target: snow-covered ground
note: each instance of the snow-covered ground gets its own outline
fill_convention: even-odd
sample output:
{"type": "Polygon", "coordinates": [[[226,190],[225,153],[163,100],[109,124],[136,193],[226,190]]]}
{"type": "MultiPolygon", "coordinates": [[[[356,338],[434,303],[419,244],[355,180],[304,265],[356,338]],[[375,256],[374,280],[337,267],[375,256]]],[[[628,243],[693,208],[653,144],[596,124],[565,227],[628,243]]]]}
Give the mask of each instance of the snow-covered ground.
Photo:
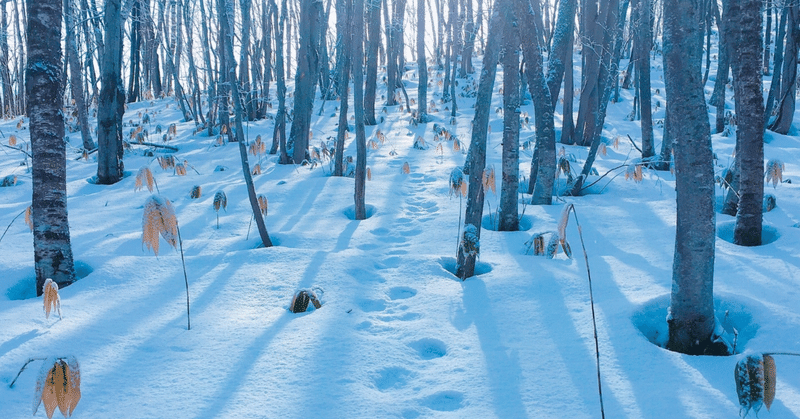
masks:
{"type": "MultiPolygon", "coordinates": [[[[593,280],[605,412],[608,418],[735,418],[739,413],[733,370],[739,357],[693,357],[670,352],[648,342],[664,340],[674,244],[675,210],[674,175],[645,169],[642,183],[625,180],[624,167],[601,179],[586,197],[559,197],[552,206],[519,205],[527,231],[503,232],[482,229],[479,275],[463,282],[453,276],[461,202],[448,194],[450,170],[463,164],[466,150],[453,151],[453,141],[435,143],[432,126],[439,123],[468,145],[474,98],[460,97],[457,125],[452,126],[433,70],[432,98],[439,110],[427,125],[409,126],[409,115],[392,106],[378,115],[386,121],[366,130],[370,141],[380,128],[387,140],[367,153],[371,177],[365,195],[372,215],[365,221],[351,220],[354,179],[331,177],[328,161],[317,167],[277,165],[275,156],[250,157],[252,167],[259,162],[264,172],[255,177],[256,190],[269,198],[268,229],[276,247],[262,249],[251,217],[236,143],[215,147],[216,138],[193,134],[195,124],[182,122],[171,98],[129,105],[124,120],[138,125],[147,112],[150,141],[159,142],[154,130],[177,122],[176,158],[191,165],[185,177],[163,169],[138,145],[125,154],[126,170],[133,174],[114,186],[98,186],[86,181],[96,173],[96,161],[79,159],[80,133],[69,133],[68,183],[70,227],[79,281],[61,291],[63,319],[45,319],[40,298],[34,297],[32,236],[20,216],[0,244],[0,418],[29,418],[39,362],[34,362],[9,389],[20,367],[31,357],[74,355],[82,365],[82,398],[73,416],[80,418],[396,418],[600,418],[591,312],[586,271],[576,226],[571,218],[567,231],[574,256],[551,259],[526,254],[526,243],[534,233],[555,230],[564,204],[574,204],[580,220],[593,280]],[[185,292],[180,253],[162,242],[158,257],[142,245],[142,212],[148,191],[134,191],[135,173],[144,165],[153,170],[160,192],[174,204],[181,231],[190,286],[192,330],[186,331],[185,292]],[[296,315],[287,310],[293,294],[300,289],[313,289],[322,298],[323,308],[296,315]],[[219,229],[212,203],[217,190],[227,193],[228,207],[219,213],[219,229]],[[418,151],[411,146],[417,135],[424,136],[430,148],[418,151]],[[203,187],[200,199],[189,198],[194,185],[203,187]]],[[[765,155],[785,161],[784,183],[766,189],[777,197],[777,208],[763,216],[771,243],[748,249],[717,239],[714,283],[718,316],[729,332],[738,331],[737,350],[745,353],[800,350],[800,228],[800,137],[768,134],[765,155]]],[[[609,105],[605,136],[623,138],[594,164],[600,174],[637,157],[626,135],[639,139],[638,123],[625,120],[632,107],[631,91],[622,90],[622,102],[609,105]]],[[[30,204],[31,184],[22,154],[4,147],[0,153],[0,176],[17,174],[17,186],[0,188],[0,227],[4,228],[30,204]]],[[[777,400],[761,418],[800,418],[800,359],[777,358],[777,400]]],[[[336,136],[337,102],[326,102],[321,117],[313,117],[313,146],[336,136]]],[[[492,111],[487,164],[500,171],[502,116],[492,111]]],[[[730,164],[735,138],[714,135],[717,173],[730,164]]],[[[664,88],[658,61],[653,72],[655,119],[664,119],[664,88]]],[[[27,118],[18,130],[17,119],[0,123],[3,143],[14,134],[22,145],[28,141],[27,118]]],[[[248,123],[246,136],[271,142],[272,120],[248,123]]],[[[588,150],[565,146],[564,155],[574,156],[573,169],[579,171],[588,150]]],[[[720,236],[731,236],[733,217],[717,214],[720,236]]],[[[521,150],[521,174],[528,174],[531,150],[521,150]]],[[[500,197],[489,192],[485,214],[496,211],[500,197]]],[[[411,97],[417,96],[413,69],[406,80],[411,97]]],[[[535,135],[531,127],[524,126],[521,143],[535,135]]],[[[345,154],[356,156],[351,134],[345,154]]],[[[478,80],[458,80],[461,91],[478,80]]],[[[501,106],[502,95],[494,94],[493,110],[501,106]]],[[[656,127],[656,146],[660,149],[661,127],[656,127]]],[[[521,109],[534,114],[529,103],[521,109]]]]}

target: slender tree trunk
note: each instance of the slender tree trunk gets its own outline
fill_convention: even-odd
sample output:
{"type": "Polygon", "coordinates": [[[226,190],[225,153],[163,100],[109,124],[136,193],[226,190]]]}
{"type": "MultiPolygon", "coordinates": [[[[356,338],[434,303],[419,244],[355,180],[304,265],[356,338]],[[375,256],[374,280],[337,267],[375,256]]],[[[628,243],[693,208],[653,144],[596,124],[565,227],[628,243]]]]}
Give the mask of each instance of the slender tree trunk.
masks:
{"type": "Polygon", "coordinates": [[[255,110],[254,97],[251,85],[249,63],[250,65],[251,46],[250,35],[252,31],[252,20],[251,16],[252,10],[252,0],[240,0],[240,4],[242,20],[242,29],[239,66],[239,74],[238,78],[242,91],[244,103],[244,113],[243,118],[249,121],[255,121],[255,110]]]}
{"type": "Polygon", "coordinates": [[[739,163],[739,200],[734,235],[734,243],[747,246],[756,246],[761,244],[762,225],[762,203],[764,192],[763,174],[764,170],[763,121],[764,109],[762,93],[762,57],[760,0],[747,0],[735,1],[727,0],[726,5],[726,14],[728,21],[725,26],[728,31],[726,35],[731,41],[732,54],[737,57],[731,64],[734,79],[735,101],[737,121],[736,157],[739,163]]]}
{"type": "Polygon", "coordinates": [[[665,0],[663,4],[664,24],[664,63],[669,69],[665,78],[668,115],[671,133],[674,137],[676,183],[677,219],[672,290],[668,319],[669,331],[668,348],[678,352],[696,355],[728,351],[715,349],[712,340],[716,324],[714,312],[713,289],[715,228],[713,156],[707,112],[703,92],[701,68],[702,50],[701,14],[698,3],[692,0],[665,0]]]}
{"type": "MultiPolygon", "coordinates": [[[[134,2],[132,11],[130,35],[130,61],[129,65],[130,73],[127,100],[130,103],[139,101],[141,92],[140,60],[141,54],[141,20],[141,0],[130,0],[134,2]]],[[[71,0],[65,0],[65,3],[71,0]]]]}
{"type": "Polygon", "coordinates": [[[204,0],[199,0],[201,23],[201,36],[203,52],[203,58],[205,66],[206,87],[207,91],[208,113],[206,119],[207,136],[212,136],[214,131],[215,121],[216,117],[215,113],[216,103],[216,81],[214,77],[214,71],[211,60],[211,48],[209,31],[208,26],[208,19],[205,12],[204,0]]]}
{"type": "Polygon", "coordinates": [[[2,61],[0,61],[0,80],[3,84],[2,115],[7,118],[12,116],[12,108],[14,105],[14,97],[12,87],[10,71],[11,60],[9,52],[8,37],[9,28],[7,18],[7,10],[6,6],[7,0],[1,0],[0,7],[2,7],[2,21],[0,21],[0,52],[2,55],[2,61]]]}
{"type": "MultiPolygon", "coordinates": [[[[564,59],[565,63],[564,91],[563,100],[564,100],[562,114],[562,130],[560,140],[561,144],[574,144],[574,135],[575,127],[573,111],[574,107],[574,85],[573,62],[573,56],[571,48],[564,59]]],[[[570,31],[570,45],[574,40],[574,34],[570,31]]]]}
{"type": "Polygon", "coordinates": [[[267,231],[259,205],[250,171],[244,135],[243,120],[244,109],[236,80],[235,61],[232,42],[232,34],[230,22],[234,20],[233,8],[231,2],[234,0],[217,0],[217,8],[220,25],[221,38],[224,44],[222,52],[227,56],[225,60],[228,68],[223,68],[223,72],[227,74],[227,79],[230,83],[231,92],[234,105],[234,116],[237,139],[249,201],[261,240],[264,247],[269,247],[273,245],[267,231]]]}
{"type": "MultiPolygon", "coordinates": [[[[287,150],[286,131],[286,106],[285,102],[286,92],[286,87],[284,69],[284,56],[283,52],[287,0],[282,0],[280,20],[277,19],[277,14],[273,15],[273,23],[277,31],[276,42],[276,76],[278,103],[278,109],[276,117],[275,128],[273,136],[278,138],[280,153],[280,163],[288,165],[291,161],[287,150]]],[[[271,0],[274,6],[274,0],[271,0]]]]}
{"type": "Polygon", "coordinates": [[[473,73],[472,56],[474,50],[475,36],[475,27],[472,4],[472,0],[464,1],[465,7],[465,12],[464,41],[462,53],[461,57],[462,63],[459,76],[461,78],[466,78],[467,74],[473,73]]]}
{"type": "MultiPolygon", "coordinates": [[[[477,239],[480,240],[481,223],[484,204],[484,192],[482,182],[486,161],[486,146],[487,140],[490,103],[500,51],[502,47],[503,27],[506,22],[512,21],[511,5],[509,0],[497,0],[491,19],[486,47],[484,53],[482,70],[477,93],[472,135],[467,163],[469,167],[469,183],[466,208],[465,225],[465,232],[471,225],[477,234],[477,239]]],[[[477,252],[465,251],[464,246],[459,246],[458,250],[456,275],[463,279],[470,277],[474,275],[477,252]]]]}
{"type": "Polygon", "coordinates": [[[518,199],[519,177],[519,142],[520,120],[520,100],[519,47],[520,43],[518,30],[515,26],[513,21],[508,21],[505,28],[505,49],[502,60],[503,66],[503,87],[504,119],[502,157],[502,179],[498,219],[499,217],[498,231],[515,231],[519,229],[518,199]]]}
{"type": "Polygon", "coordinates": [[[778,133],[786,135],[791,127],[795,110],[795,98],[797,86],[797,72],[798,50],[800,47],[800,5],[792,4],[789,8],[789,17],[786,44],[784,52],[782,73],[781,78],[781,94],[778,103],[778,115],[775,121],[771,125],[770,129],[778,133]]]}
{"type": "Polygon", "coordinates": [[[194,50],[194,36],[192,27],[194,23],[192,17],[190,6],[190,1],[184,0],[183,7],[183,20],[187,35],[187,40],[188,58],[190,82],[192,87],[191,100],[192,113],[198,117],[202,125],[205,125],[205,118],[202,109],[200,86],[198,74],[193,52],[194,50]]]}
{"type": "Polygon", "coordinates": [[[46,278],[52,278],[61,289],[75,281],[73,258],[70,241],[67,206],[66,169],[66,146],[63,140],[65,132],[63,114],[61,109],[64,85],[64,75],[62,71],[61,33],[62,1],[27,1],[27,10],[30,17],[27,27],[27,45],[29,56],[25,74],[29,109],[33,169],[32,174],[32,213],[34,258],[36,278],[36,295],[41,295],[46,278]]]}
{"type": "Polygon", "coordinates": [[[771,51],[772,18],[773,7],[772,0],[765,0],[766,28],[764,34],[763,68],[763,75],[770,75],[769,67],[771,51]]]}
{"type": "MultiPolygon", "coordinates": [[[[560,0],[560,4],[557,22],[553,37],[553,45],[551,49],[551,58],[548,62],[548,66],[547,83],[553,107],[556,107],[565,70],[573,71],[571,67],[566,67],[567,63],[572,61],[572,34],[574,30],[574,20],[576,0],[560,0]]],[[[572,91],[564,91],[565,99],[567,95],[572,95],[572,91]]]]}
{"type": "Polygon", "coordinates": [[[123,178],[123,172],[122,119],[124,114],[125,96],[121,75],[122,53],[122,26],[120,10],[120,0],[107,0],[105,4],[104,16],[105,34],[105,45],[101,71],[101,88],[98,107],[98,126],[97,130],[98,140],[98,161],[97,184],[114,184],[123,178]]]}
{"type": "Polygon", "coordinates": [[[420,123],[424,123],[428,121],[427,106],[427,68],[425,50],[425,13],[424,0],[418,0],[417,5],[417,48],[418,84],[418,96],[417,103],[418,107],[416,120],[420,123]]]}
{"type": "Polygon", "coordinates": [[[364,29],[364,0],[355,0],[353,8],[352,31],[352,51],[354,98],[354,106],[356,133],[356,142],[357,150],[355,176],[355,190],[354,195],[355,217],[356,221],[367,219],[365,201],[366,163],[366,149],[363,96],[363,68],[361,64],[363,59],[364,29]]]}
{"type": "Polygon", "coordinates": [[[74,14],[72,0],[64,0],[64,17],[66,30],[65,43],[66,53],[70,71],[70,79],[71,93],[75,102],[75,106],[82,138],[82,143],[85,150],[93,150],[96,146],[91,136],[88,118],[88,111],[86,106],[78,54],[78,48],[76,43],[77,37],[76,27],[73,22],[74,14]]]}
{"type": "Polygon", "coordinates": [[[632,12],[637,15],[634,19],[636,27],[636,37],[634,41],[637,87],[641,112],[641,128],[642,158],[646,159],[655,156],[652,121],[652,109],[650,67],[650,51],[652,47],[652,32],[650,24],[651,18],[651,0],[635,0],[636,4],[632,12]]]}
{"type": "Polygon", "coordinates": [[[26,60],[23,36],[23,32],[26,30],[27,24],[25,5],[19,6],[17,0],[14,0],[13,4],[14,8],[14,23],[17,41],[17,75],[18,80],[17,87],[15,115],[25,114],[27,110],[26,101],[26,91],[25,64],[26,60]],[[22,27],[19,25],[22,20],[22,27]]]}
{"type": "Polygon", "coordinates": [[[766,101],[764,118],[765,128],[770,124],[773,110],[780,90],[783,60],[783,49],[786,32],[787,19],[789,14],[789,8],[784,6],[777,29],[778,30],[776,38],[775,54],[773,62],[773,70],[769,93],[766,101]]]}
{"type": "Polygon", "coordinates": [[[337,0],[337,30],[340,40],[337,49],[339,52],[337,59],[337,66],[339,70],[337,74],[337,85],[340,104],[339,108],[338,129],[334,155],[334,169],[333,176],[344,176],[343,162],[344,158],[344,145],[348,130],[348,123],[347,119],[348,109],[350,69],[351,40],[352,2],[349,0],[337,0]]]}
{"type": "Polygon", "coordinates": [[[376,91],[377,85],[378,63],[378,48],[380,44],[380,22],[381,4],[380,0],[367,0],[367,44],[366,81],[364,101],[365,124],[371,126],[377,124],[375,113],[376,91]]]}

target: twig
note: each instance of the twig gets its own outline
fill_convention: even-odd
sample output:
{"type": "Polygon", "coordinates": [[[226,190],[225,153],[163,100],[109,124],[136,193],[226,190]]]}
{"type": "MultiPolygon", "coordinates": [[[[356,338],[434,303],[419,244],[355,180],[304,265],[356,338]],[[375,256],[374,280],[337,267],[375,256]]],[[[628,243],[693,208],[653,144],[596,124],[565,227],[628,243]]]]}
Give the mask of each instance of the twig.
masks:
{"type": "Polygon", "coordinates": [[[800,353],[786,352],[766,352],[762,354],[765,355],[771,355],[769,356],[778,355],[792,356],[796,356],[800,357],[800,353]]]}
{"type": "Polygon", "coordinates": [[[25,154],[30,158],[32,159],[32,156],[26,151],[20,148],[14,147],[4,144],[0,143],[3,147],[5,147],[9,148],[13,150],[19,151],[25,154]]]}
{"type": "Polygon", "coordinates": [[[572,211],[578,230],[586,266],[589,289],[590,301],[592,316],[596,357],[598,390],[600,402],[601,418],[605,419],[604,412],[601,379],[599,349],[598,336],[596,322],[596,318],[594,305],[592,283],[588,259],[588,255],[585,248],[584,240],[582,234],[582,229],[578,219],[576,211],[573,204],[568,204],[569,208],[568,211],[572,211]]]}
{"type": "Polygon", "coordinates": [[[9,388],[13,388],[14,385],[17,379],[30,363],[39,360],[43,361],[43,360],[47,359],[43,357],[40,358],[30,358],[22,367],[12,382],[10,383],[9,388]]]}
{"type": "Polygon", "coordinates": [[[177,147],[147,142],[133,142],[132,145],[142,145],[159,148],[164,148],[170,150],[174,152],[178,152],[179,150],[177,147]]]}
{"type": "Polygon", "coordinates": [[[188,280],[188,276],[186,270],[185,262],[184,253],[182,245],[182,241],[179,227],[176,226],[177,231],[183,269],[185,280],[186,289],[187,311],[187,330],[191,330],[190,315],[189,287],[188,280]]]}
{"type": "Polygon", "coordinates": [[[0,241],[3,241],[2,240],[13,223],[17,218],[23,214],[26,210],[23,210],[16,216],[12,220],[9,224],[0,238],[0,241]]]}
{"type": "Polygon", "coordinates": [[[636,144],[629,134],[628,133],[627,137],[635,148],[641,153],[643,154],[643,152],[636,144]]]}

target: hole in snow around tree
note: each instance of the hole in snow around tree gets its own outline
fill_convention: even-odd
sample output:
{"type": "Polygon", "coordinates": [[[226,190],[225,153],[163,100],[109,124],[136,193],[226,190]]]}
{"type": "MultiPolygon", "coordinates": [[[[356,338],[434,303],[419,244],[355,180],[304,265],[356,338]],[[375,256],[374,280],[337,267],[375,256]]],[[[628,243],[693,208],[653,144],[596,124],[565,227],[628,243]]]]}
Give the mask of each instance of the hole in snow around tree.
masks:
{"type": "MultiPolygon", "coordinates": [[[[735,220],[733,221],[729,221],[718,223],[717,228],[717,236],[721,239],[730,243],[733,243],[733,239],[735,226],[735,220]]],[[[770,244],[778,239],[781,235],[777,228],[764,223],[762,227],[762,245],[770,244]]]]}
{"type": "MultiPolygon", "coordinates": [[[[725,337],[731,344],[735,345],[734,352],[738,354],[744,351],[749,340],[753,338],[758,330],[758,325],[753,322],[752,314],[745,303],[736,299],[727,297],[723,299],[715,298],[714,303],[715,307],[714,312],[719,322],[725,331],[725,337]]],[[[670,302],[670,295],[668,294],[653,299],[643,304],[632,314],[632,323],[648,341],[660,347],[665,349],[668,339],[667,313],[670,302]]]]}
{"type": "MultiPolygon", "coordinates": [[[[493,231],[498,231],[499,223],[499,215],[497,212],[493,212],[493,213],[482,216],[482,228],[493,231]]],[[[519,227],[517,231],[527,231],[531,229],[533,224],[533,218],[528,215],[524,215],[519,218],[519,227]]]]}
{"type": "MultiPolygon", "coordinates": [[[[344,210],[344,214],[348,219],[352,220],[356,220],[355,215],[355,206],[351,205],[344,210]]],[[[365,205],[366,215],[367,219],[373,216],[376,212],[376,208],[372,205],[367,204],[365,205]]]]}
{"type": "MultiPolygon", "coordinates": [[[[35,276],[31,275],[25,277],[7,289],[5,295],[10,300],[22,300],[36,298],[35,282],[36,282],[35,276]]],[[[76,279],[76,282],[86,277],[93,272],[94,269],[87,263],[79,260],[74,260],[74,267],[76,279]]]]}
{"type": "MultiPolygon", "coordinates": [[[[445,271],[449,272],[450,274],[459,279],[456,275],[456,266],[457,262],[456,258],[448,257],[439,257],[439,263],[445,271]]],[[[492,271],[492,267],[489,263],[477,261],[475,267],[475,276],[476,276],[488,273],[492,271]]]]}

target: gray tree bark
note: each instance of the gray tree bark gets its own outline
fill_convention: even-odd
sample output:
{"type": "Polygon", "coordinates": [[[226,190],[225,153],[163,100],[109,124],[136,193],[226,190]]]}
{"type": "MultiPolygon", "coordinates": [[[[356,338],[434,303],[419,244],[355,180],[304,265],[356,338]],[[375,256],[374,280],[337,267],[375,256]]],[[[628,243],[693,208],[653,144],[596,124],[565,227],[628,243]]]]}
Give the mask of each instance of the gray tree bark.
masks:
{"type": "Polygon", "coordinates": [[[292,150],[292,163],[299,164],[307,159],[309,140],[310,122],[316,87],[319,67],[318,63],[319,27],[322,10],[322,0],[302,0],[300,15],[299,33],[300,45],[297,56],[297,67],[295,79],[294,106],[294,116],[288,141],[292,150]]]}
{"type": "Polygon", "coordinates": [[[47,278],[53,279],[60,288],[75,282],[73,256],[70,241],[67,206],[66,173],[66,153],[64,119],[61,111],[64,87],[61,44],[62,1],[28,1],[27,6],[29,21],[27,27],[27,47],[29,56],[25,73],[27,102],[30,120],[30,134],[32,150],[32,212],[34,256],[37,296],[41,295],[43,286],[47,278]]]}
{"type": "Polygon", "coordinates": [[[378,67],[378,48],[380,44],[380,24],[381,0],[367,0],[367,42],[366,65],[366,83],[364,97],[364,102],[365,124],[372,126],[377,124],[375,113],[375,109],[378,67]]]}
{"type": "Polygon", "coordinates": [[[641,119],[640,123],[641,129],[642,158],[646,159],[655,156],[653,133],[650,61],[650,51],[652,47],[651,0],[633,0],[636,2],[633,8],[635,26],[634,55],[636,70],[636,83],[641,111],[641,119]]]}
{"type": "Polygon", "coordinates": [[[75,106],[82,139],[83,148],[88,151],[93,150],[96,146],[92,138],[88,120],[88,111],[85,100],[84,92],[79,59],[78,55],[77,36],[73,19],[74,15],[72,0],[64,0],[64,18],[67,31],[65,38],[65,44],[67,60],[69,65],[71,94],[75,102],[75,106]]]}
{"type": "Polygon", "coordinates": [[[348,115],[349,83],[350,75],[351,31],[352,2],[349,0],[337,0],[337,32],[339,40],[337,63],[337,87],[340,100],[338,126],[336,143],[334,155],[334,167],[333,176],[343,176],[344,172],[343,162],[344,158],[344,146],[348,128],[347,113],[348,115]]]}
{"type": "Polygon", "coordinates": [[[739,200],[734,233],[734,243],[747,246],[756,246],[761,244],[762,225],[762,203],[764,191],[763,175],[764,171],[763,121],[764,109],[762,93],[762,57],[760,0],[728,0],[725,2],[727,21],[725,26],[728,31],[726,35],[730,40],[731,54],[737,58],[731,62],[734,81],[735,101],[737,124],[736,158],[739,164],[739,200]]]}
{"type": "Polygon", "coordinates": [[[518,195],[519,181],[519,156],[520,102],[519,45],[520,47],[519,33],[514,21],[507,21],[505,29],[505,49],[502,60],[503,68],[503,86],[504,118],[502,148],[502,178],[500,200],[498,215],[499,220],[498,231],[517,231],[519,227],[518,195]]]}
{"type": "Polygon", "coordinates": [[[424,123],[428,121],[427,108],[427,68],[425,50],[425,9],[424,0],[418,0],[417,5],[417,37],[416,41],[417,53],[418,79],[418,96],[417,103],[418,107],[416,120],[420,123],[424,123]]]}
{"type": "Polygon", "coordinates": [[[781,92],[778,103],[778,115],[775,121],[771,125],[770,129],[778,133],[786,135],[791,127],[795,109],[795,94],[797,87],[797,74],[798,48],[800,48],[800,5],[792,4],[788,7],[789,9],[788,30],[783,60],[783,66],[781,78],[781,92]]]}
{"type": "Polygon", "coordinates": [[[713,156],[710,135],[710,129],[703,92],[701,68],[702,52],[702,16],[699,3],[692,0],[665,0],[663,4],[664,28],[663,47],[666,76],[667,111],[674,143],[676,182],[677,219],[672,287],[668,322],[669,330],[668,349],[682,353],[700,355],[715,351],[712,337],[716,324],[714,312],[713,290],[715,229],[713,156]]]}
{"type": "Polygon", "coordinates": [[[122,50],[122,26],[120,8],[121,0],[108,0],[105,4],[104,16],[105,32],[105,45],[101,71],[101,88],[98,107],[98,126],[97,130],[98,142],[98,160],[97,183],[102,184],[114,184],[123,178],[123,165],[122,124],[125,102],[125,94],[121,76],[122,50]]]}
{"type": "Polygon", "coordinates": [[[352,51],[354,98],[354,111],[355,115],[357,155],[356,160],[354,203],[356,220],[366,220],[365,192],[366,172],[366,146],[364,116],[363,77],[363,68],[361,64],[363,59],[364,9],[364,0],[355,0],[353,8],[352,31],[352,51]]]}

